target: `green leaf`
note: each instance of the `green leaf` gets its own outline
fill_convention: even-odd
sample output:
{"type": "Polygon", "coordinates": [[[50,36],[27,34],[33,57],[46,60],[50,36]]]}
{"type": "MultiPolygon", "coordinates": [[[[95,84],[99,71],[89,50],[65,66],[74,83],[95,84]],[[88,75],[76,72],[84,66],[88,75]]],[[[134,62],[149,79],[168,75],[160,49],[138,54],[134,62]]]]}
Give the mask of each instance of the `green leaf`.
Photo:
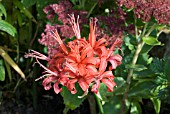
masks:
{"type": "Polygon", "coordinates": [[[148,69],[146,68],[148,67],[146,67],[143,65],[136,64],[138,65],[127,64],[125,67],[128,69],[134,69],[134,71],[140,71],[148,69]]]}
{"type": "Polygon", "coordinates": [[[142,114],[142,110],[140,105],[139,102],[132,102],[131,105],[130,114],[142,114]]]}
{"type": "MultiPolygon", "coordinates": [[[[155,72],[155,73],[163,73],[164,70],[166,70],[166,67],[164,68],[163,62],[165,61],[163,59],[155,58],[153,59],[153,62],[150,65],[149,67],[150,67],[151,71],[155,72]]],[[[169,69],[168,66],[167,66],[167,74],[169,69]]],[[[167,65],[168,65],[168,62],[167,62],[167,65]]],[[[165,66],[166,66],[166,65],[165,66]]],[[[166,72],[166,71],[165,72],[166,72]]]]}
{"type": "Polygon", "coordinates": [[[5,79],[5,70],[4,66],[3,61],[4,60],[0,59],[0,81],[4,81],[5,79]]]}
{"type": "Polygon", "coordinates": [[[133,37],[129,35],[130,36],[125,37],[124,40],[125,44],[128,48],[129,50],[133,50],[134,49],[134,45],[132,43],[133,37]]]}
{"type": "Polygon", "coordinates": [[[0,17],[2,13],[3,15],[4,13],[5,19],[7,17],[6,10],[4,6],[0,3],[0,17]]]}
{"type": "Polygon", "coordinates": [[[21,3],[22,3],[24,7],[28,8],[32,6],[36,3],[36,0],[22,0],[21,3]]]}
{"type": "Polygon", "coordinates": [[[7,22],[3,20],[0,20],[0,30],[1,30],[8,33],[9,34],[14,37],[17,33],[16,29],[10,24],[7,22]]]}
{"type": "Polygon", "coordinates": [[[151,98],[151,100],[154,106],[154,108],[156,112],[156,114],[159,114],[161,106],[161,100],[160,100],[156,98],[151,98]]]}
{"type": "Polygon", "coordinates": [[[170,82],[170,59],[168,59],[165,64],[164,69],[164,73],[168,81],[170,82]]]}
{"type": "Polygon", "coordinates": [[[142,38],[145,43],[149,45],[161,45],[161,42],[160,42],[155,38],[151,36],[147,36],[149,37],[144,37],[142,38]]]}
{"type": "Polygon", "coordinates": [[[112,96],[114,94],[112,92],[108,92],[107,89],[106,85],[102,83],[101,82],[99,91],[103,101],[109,101],[108,96],[112,96]]]}
{"type": "Polygon", "coordinates": [[[76,94],[71,94],[71,92],[64,86],[63,85],[61,94],[63,98],[64,102],[64,103],[66,106],[67,107],[71,109],[72,110],[73,110],[80,106],[80,104],[84,101],[85,97],[81,98],[78,98],[78,96],[82,96],[83,95],[83,91],[82,90],[78,85],[76,82],[76,86],[77,92],[76,94]]]}
{"type": "Polygon", "coordinates": [[[150,81],[145,80],[147,81],[143,81],[139,82],[132,86],[130,90],[129,89],[128,97],[135,97],[150,98],[151,96],[155,96],[154,95],[151,90],[152,90],[155,85],[155,83],[149,80],[150,81]]]}
{"type": "MultiPolygon", "coordinates": [[[[104,113],[105,114],[120,114],[121,103],[122,101],[122,96],[113,96],[111,100],[110,101],[105,103],[103,107],[104,113]]],[[[126,101],[125,105],[126,104],[124,112],[126,114],[127,110],[127,109],[129,106],[129,102],[127,99],[126,101]]]]}
{"type": "Polygon", "coordinates": [[[115,95],[123,95],[124,94],[127,87],[127,84],[125,80],[121,77],[115,77],[114,80],[117,85],[113,92],[115,95]]]}
{"type": "Polygon", "coordinates": [[[13,0],[13,2],[15,5],[16,6],[20,9],[20,11],[24,13],[25,17],[26,16],[34,22],[37,23],[35,19],[28,9],[25,8],[22,3],[18,0],[13,0]]]}
{"type": "Polygon", "coordinates": [[[153,78],[157,76],[156,75],[152,70],[148,69],[138,72],[134,72],[133,78],[138,80],[143,79],[153,78]]]}

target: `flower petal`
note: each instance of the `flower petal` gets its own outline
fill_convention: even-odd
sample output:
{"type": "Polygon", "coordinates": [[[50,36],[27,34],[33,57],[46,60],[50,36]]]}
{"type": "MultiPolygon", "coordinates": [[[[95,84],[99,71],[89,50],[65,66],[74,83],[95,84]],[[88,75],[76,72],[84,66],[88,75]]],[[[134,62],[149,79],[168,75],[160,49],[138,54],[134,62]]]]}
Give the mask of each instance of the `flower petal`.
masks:
{"type": "Polygon", "coordinates": [[[106,60],[109,61],[112,65],[112,69],[116,69],[117,66],[121,64],[122,58],[120,55],[114,55],[110,57],[106,60]]]}
{"type": "Polygon", "coordinates": [[[97,64],[97,59],[93,57],[87,57],[81,62],[84,64],[93,64],[93,65],[97,64]]]}
{"type": "Polygon", "coordinates": [[[101,74],[106,70],[107,64],[106,57],[102,57],[101,60],[99,68],[99,73],[101,74]]]}
{"type": "Polygon", "coordinates": [[[113,91],[113,87],[117,84],[111,80],[103,78],[101,81],[108,87],[108,91],[111,92],[113,91]]]}
{"type": "Polygon", "coordinates": [[[42,83],[42,85],[43,85],[45,90],[48,90],[52,87],[50,83],[53,81],[56,81],[58,79],[56,77],[52,76],[45,78],[42,83]]]}
{"type": "Polygon", "coordinates": [[[78,80],[78,82],[83,91],[86,91],[89,87],[89,86],[85,79],[81,78],[78,80]]]}
{"type": "Polygon", "coordinates": [[[94,47],[96,42],[96,38],[95,31],[97,19],[95,17],[93,20],[93,17],[90,21],[90,29],[89,40],[88,38],[90,45],[91,43],[91,47],[94,47]]]}
{"type": "Polygon", "coordinates": [[[53,86],[54,90],[56,94],[60,93],[62,90],[63,89],[58,87],[58,83],[56,81],[53,86]]]}
{"type": "Polygon", "coordinates": [[[108,55],[108,51],[106,47],[104,46],[98,46],[100,47],[96,48],[96,52],[97,52],[99,57],[107,56],[108,55]]]}
{"type": "Polygon", "coordinates": [[[79,70],[78,71],[80,75],[80,76],[84,76],[86,73],[85,65],[83,64],[79,64],[78,67],[79,70]]]}
{"type": "Polygon", "coordinates": [[[106,39],[102,38],[98,40],[95,45],[95,50],[97,48],[106,42],[107,42],[106,39]]]}
{"type": "Polygon", "coordinates": [[[99,90],[100,86],[100,81],[98,80],[93,83],[95,83],[92,87],[91,91],[97,94],[99,90]]]}
{"type": "Polygon", "coordinates": [[[56,29],[55,33],[52,31],[51,31],[54,38],[56,39],[60,46],[62,50],[65,54],[68,54],[68,50],[67,49],[63,43],[63,42],[60,37],[56,29]]]}
{"type": "Polygon", "coordinates": [[[108,71],[104,72],[101,76],[103,78],[110,77],[114,77],[112,71],[108,71]]]}
{"type": "Polygon", "coordinates": [[[98,72],[95,66],[93,65],[88,65],[86,66],[88,75],[97,75],[98,72]]]}
{"type": "Polygon", "coordinates": [[[77,91],[75,87],[75,83],[77,82],[77,79],[71,79],[73,80],[69,80],[67,84],[68,91],[69,89],[73,95],[74,94],[77,92],[77,91]]]}

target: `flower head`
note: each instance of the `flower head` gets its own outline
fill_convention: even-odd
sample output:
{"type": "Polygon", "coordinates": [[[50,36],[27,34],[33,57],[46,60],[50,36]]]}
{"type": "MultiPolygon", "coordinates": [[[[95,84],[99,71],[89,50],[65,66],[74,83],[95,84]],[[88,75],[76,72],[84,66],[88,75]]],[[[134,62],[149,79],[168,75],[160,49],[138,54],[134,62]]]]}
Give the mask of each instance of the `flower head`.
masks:
{"type": "MultiPolygon", "coordinates": [[[[45,73],[42,77],[42,78],[46,77],[43,81],[43,85],[46,90],[48,90],[53,87],[55,92],[57,94],[63,90],[57,86],[60,84],[67,87],[70,92],[74,95],[77,91],[75,87],[75,83],[78,83],[79,85],[86,94],[91,86],[91,91],[97,93],[98,93],[100,87],[100,83],[104,83],[108,88],[108,91],[113,91],[113,88],[116,84],[113,79],[114,79],[114,76],[112,72],[112,69],[116,69],[117,66],[121,64],[122,57],[120,55],[116,54],[113,53],[117,46],[121,44],[121,39],[116,39],[114,43],[112,44],[110,48],[107,47],[108,43],[106,39],[102,38],[98,40],[96,40],[96,25],[97,19],[95,18],[91,19],[90,22],[90,31],[89,36],[87,41],[83,36],[83,38],[81,37],[79,25],[78,20],[76,21],[74,15],[70,15],[70,19],[69,21],[71,25],[75,35],[76,39],[67,43],[67,45],[64,44],[59,35],[57,31],[58,30],[52,30],[50,34],[53,38],[59,45],[58,49],[57,49],[56,53],[49,57],[44,56],[34,51],[33,52],[26,55],[28,57],[35,57],[38,63],[45,69],[45,73]],[[43,66],[39,61],[38,59],[47,60],[49,65],[48,67],[43,66]],[[108,66],[108,62],[110,62],[112,66],[108,66]]],[[[49,45],[51,44],[47,44],[47,46],[49,45]]]]}
{"type": "Polygon", "coordinates": [[[150,21],[150,20],[152,16],[156,19],[159,24],[166,24],[170,22],[170,0],[117,0],[117,1],[120,6],[124,5],[126,8],[133,9],[134,13],[135,14],[137,18],[141,18],[142,20],[147,22],[150,21]]]}

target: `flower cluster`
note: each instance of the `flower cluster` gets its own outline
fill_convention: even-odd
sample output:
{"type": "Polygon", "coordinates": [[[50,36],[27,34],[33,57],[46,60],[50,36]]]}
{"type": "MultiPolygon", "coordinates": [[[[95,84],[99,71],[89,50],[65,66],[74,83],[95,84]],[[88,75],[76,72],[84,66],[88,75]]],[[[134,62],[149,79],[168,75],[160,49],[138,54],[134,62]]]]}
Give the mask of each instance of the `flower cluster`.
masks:
{"type": "MultiPolygon", "coordinates": [[[[61,32],[61,34],[63,37],[70,38],[74,36],[74,32],[72,30],[71,26],[69,26],[68,15],[69,14],[73,13],[76,16],[81,15],[80,19],[79,20],[80,25],[82,22],[83,23],[87,23],[88,21],[87,17],[86,19],[87,11],[84,11],[80,10],[80,11],[72,9],[72,4],[67,0],[61,0],[63,1],[59,1],[58,4],[52,4],[48,6],[46,6],[43,10],[47,15],[46,17],[50,20],[54,18],[57,14],[58,18],[58,21],[62,22],[62,25],[58,25],[56,24],[53,26],[58,26],[59,32],[61,32]]],[[[80,30],[82,27],[80,26],[80,30]]]]}
{"type": "Polygon", "coordinates": [[[102,37],[105,37],[109,43],[108,45],[112,45],[115,40],[115,39],[119,38],[121,39],[123,35],[123,31],[125,31],[127,33],[131,33],[133,34],[135,30],[134,25],[130,24],[127,26],[125,26],[126,20],[128,16],[119,6],[118,8],[114,9],[108,9],[109,11],[109,15],[105,16],[99,16],[97,17],[101,23],[103,23],[105,27],[104,29],[98,29],[99,38],[102,37]],[[102,33],[104,33],[103,36],[102,35],[102,33]],[[107,33],[104,32],[107,31],[107,33]],[[109,34],[110,32],[111,36],[109,34]]]}
{"type": "Polygon", "coordinates": [[[133,10],[137,18],[141,18],[142,20],[147,22],[148,21],[150,20],[152,16],[156,19],[159,24],[166,24],[170,22],[170,0],[117,0],[117,1],[120,6],[124,5],[127,8],[131,8],[129,9],[133,8],[135,10],[133,10]]]}
{"type": "Polygon", "coordinates": [[[114,81],[114,76],[112,72],[113,69],[116,69],[117,66],[121,64],[122,57],[118,54],[114,54],[114,51],[119,44],[123,41],[119,39],[116,39],[114,43],[113,43],[109,49],[107,46],[108,41],[104,38],[97,40],[96,39],[96,25],[97,19],[95,18],[91,19],[90,22],[90,31],[89,36],[87,41],[85,37],[82,38],[80,32],[78,20],[77,18],[77,23],[74,17],[74,16],[75,15],[71,15],[69,21],[71,25],[75,35],[76,39],[67,43],[67,45],[64,44],[59,35],[57,31],[58,30],[53,31],[52,29],[51,34],[53,34],[53,37],[59,45],[59,47],[57,51],[54,55],[50,57],[46,57],[46,56],[41,54],[38,52],[32,50],[32,52],[25,55],[25,57],[35,57],[37,61],[40,65],[42,67],[45,69],[45,74],[41,77],[36,80],[38,80],[42,78],[45,78],[42,83],[45,89],[46,90],[50,90],[48,89],[52,88],[52,83],[55,93],[57,94],[63,90],[58,86],[61,85],[66,86],[71,93],[75,94],[77,91],[74,84],[78,82],[79,85],[85,93],[88,93],[89,88],[91,88],[91,92],[98,93],[100,86],[101,82],[105,84],[110,92],[114,90],[113,89],[116,84],[114,81]],[[39,62],[39,59],[48,61],[48,67],[46,67],[39,62]]]}

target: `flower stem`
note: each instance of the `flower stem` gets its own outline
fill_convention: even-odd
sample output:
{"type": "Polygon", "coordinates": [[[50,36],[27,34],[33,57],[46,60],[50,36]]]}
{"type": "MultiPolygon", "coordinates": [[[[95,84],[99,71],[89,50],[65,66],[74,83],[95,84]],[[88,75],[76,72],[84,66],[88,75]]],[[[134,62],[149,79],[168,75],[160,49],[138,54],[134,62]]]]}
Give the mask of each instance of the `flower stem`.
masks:
{"type": "MultiPolygon", "coordinates": [[[[143,39],[138,40],[138,38],[140,38],[145,37],[143,36],[148,37],[155,28],[157,26],[155,24],[151,27],[147,34],[145,35],[147,26],[148,26],[148,23],[146,23],[143,30],[142,34],[137,38],[136,39],[138,43],[135,53],[133,57],[132,63],[131,64],[132,66],[136,65],[137,61],[137,60],[142,49],[145,43],[141,40],[143,39]],[[141,42],[138,42],[139,41],[141,42]]],[[[125,93],[123,97],[121,105],[120,114],[124,114],[125,102],[126,98],[127,100],[129,89],[130,89],[131,79],[133,75],[134,69],[130,69],[128,73],[127,79],[126,82],[128,85],[126,89],[125,93]]],[[[137,34],[137,28],[137,27],[135,27],[135,30],[137,34]]],[[[135,36],[137,37],[138,35],[135,36]]]]}
{"type": "Polygon", "coordinates": [[[98,105],[99,110],[99,114],[104,114],[104,112],[101,101],[100,100],[96,94],[94,94],[98,105]]]}
{"type": "Polygon", "coordinates": [[[63,114],[67,114],[69,110],[70,109],[66,106],[63,111],[63,114]]]}

